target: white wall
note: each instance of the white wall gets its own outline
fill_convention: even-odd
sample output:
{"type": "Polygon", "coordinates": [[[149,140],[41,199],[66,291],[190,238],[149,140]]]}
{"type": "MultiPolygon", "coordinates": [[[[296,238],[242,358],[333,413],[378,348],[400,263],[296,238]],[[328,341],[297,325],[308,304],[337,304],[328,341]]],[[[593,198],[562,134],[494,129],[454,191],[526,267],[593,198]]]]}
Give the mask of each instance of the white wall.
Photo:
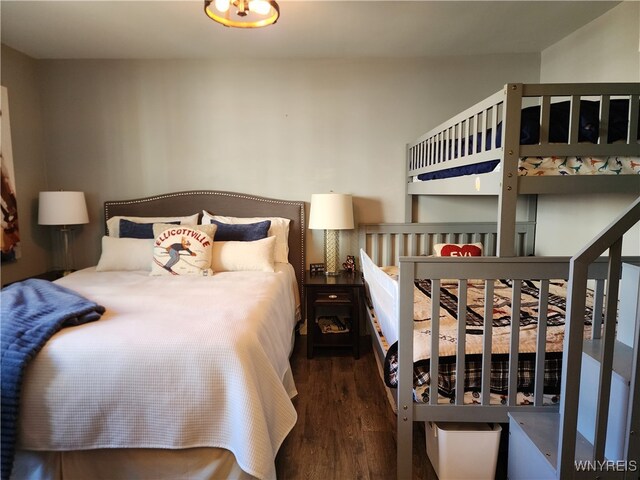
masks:
{"type": "MultiPolygon", "coordinates": [[[[640,2],[626,1],[542,52],[541,63],[541,83],[563,82],[640,82],[640,2]]],[[[538,206],[537,241],[537,255],[573,255],[590,239],[607,226],[610,221],[636,198],[634,194],[620,195],[540,196],[538,206]]],[[[629,255],[640,255],[640,225],[624,237],[623,253],[629,255]]]]}
{"type": "MultiPolygon", "coordinates": [[[[463,108],[499,89],[506,81],[537,82],[539,73],[539,54],[422,59],[229,61],[41,61],[44,98],[44,122],[47,127],[47,163],[50,189],[85,190],[92,223],[84,227],[77,239],[76,259],[79,266],[95,264],[98,258],[102,223],[102,205],[105,200],[133,198],[172,191],[206,188],[245,192],[278,198],[310,201],[311,194],[332,191],[354,194],[356,222],[403,221],[405,144],[463,108]]],[[[308,261],[322,261],[322,232],[314,232],[308,250],[308,261]]],[[[354,254],[358,236],[349,235],[343,241],[354,254]]],[[[449,219],[450,211],[433,212],[430,221],[449,219]]]]}
{"type": "Polygon", "coordinates": [[[640,80],[640,1],[627,1],[622,3],[545,50],[541,53],[541,81],[546,83],[561,82],[609,82],[613,81],[626,82],[636,82],[640,80]]]}
{"type": "MultiPolygon", "coordinates": [[[[468,106],[497,90],[506,82],[639,81],[638,58],[640,3],[627,1],[541,53],[537,54],[411,59],[232,61],[37,61],[2,46],[2,80],[11,90],[14,153],[25,255],[17,264],[3,267],[3,283],[53,266],[46,256],[49,232],[35,224],[37,192],[44,189],[76,189],[86,191],[92,223],[80,229],[75,250],[77,267],[93,264],[98,260],[105,200],[137,197],[177,190],[206,188],[248,192],[277,198],[309,200],[312,193],[331,190],[354,194],[356,223],[404,220],[404,144],[468,106]]],[[[582,197],[543,196],[539,201],[538,254],[573,254],[633,198],[620,196],[582,197]]],[[[419,221],[494,220],[496,205],[494,198],[420,198],[419,221]]],[[[321,261],[322,235],[311,231],[307,261],[321,261]]],[[[356,235],[346,235],[342,242],[355,250],[356,235]]],[[[638,242],[639,232],[625,244],[625,253],[638,242]]]]}

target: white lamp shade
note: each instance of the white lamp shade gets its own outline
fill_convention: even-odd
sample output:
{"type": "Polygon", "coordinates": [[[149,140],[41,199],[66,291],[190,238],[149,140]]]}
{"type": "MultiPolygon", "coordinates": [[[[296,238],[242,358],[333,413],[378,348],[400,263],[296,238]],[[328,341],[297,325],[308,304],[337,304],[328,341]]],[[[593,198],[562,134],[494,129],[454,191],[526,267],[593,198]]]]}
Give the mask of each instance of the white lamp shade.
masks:
{"type": "Polygon", "coordinates": [[[329,193],[327,194],[312,194],[309,224],[309,229],[341,230],[354,228],[352,196],[347,194],[329,193]]]}
{"type": "Polygon", "coordinates": [[[60,191],[53,191],[49,192],[39,192],[39,206],[38,223],[42,225],[70,225],[85,224],[89,222],[88,214],[86,204],[85,197],[83,192],[60,191]]]}

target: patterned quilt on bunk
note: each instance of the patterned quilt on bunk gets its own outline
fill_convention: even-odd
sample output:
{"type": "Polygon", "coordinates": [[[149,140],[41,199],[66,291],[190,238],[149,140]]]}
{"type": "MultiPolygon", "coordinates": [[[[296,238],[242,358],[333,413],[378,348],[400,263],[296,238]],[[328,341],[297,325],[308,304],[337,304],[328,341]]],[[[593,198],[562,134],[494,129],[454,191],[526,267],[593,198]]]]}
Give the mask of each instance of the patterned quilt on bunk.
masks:
{"type": "Polygon", "coordinates": [[[578,175],[627,175],[640,174],[640,158],[620,157],[554,157],[524,157],[519,160],[518,172],[519,176],[578,175]]]}
{"type": "MultiPolygon", "coordinates": [[[[623,157],[615,156],[605,157],[579,156],[567,157],[551,156],[549,157],[523,157],[518,160],[518,176],[558,176],[581,175],[640,175],[640,157],[623,157]]],[[[500,160],[490,160],[462,166],[428,172],[413,177],[412,181],[424,181],[482,174],[492,172],[499,168],[500,160]]]]}
{"type": "MultiPolygon", "coordinates": [[[[511,302],[512,282],[508,280],[496,280],[494,286],[494,301],[492,325],[492,353],[490,383],[492,402],[505,402],[508,391],[509,349],[511,326],[511,302]]],[[[457,331],[458,282],[442,280],[440,295],[439,356],[438,390],[441,397],[453,403],[455,398],[457,331]]],[[[535,378],[535,359],[539,290],[539,282],[522,281],[518,366],[518,403],[532,403],[535,378]]],[[[552,281],[549,285],[544,385],[545,403],[556,403],[560,392],[566,296],[566,281],[552,281]]],[[[479,403],[482,377],[482,348],[484,324],[484,282],[469,280],[466,318],[465,391],[465,403],[479,403]]],[[[431,334],[431,280],[416,280],[414,290],[414,381],[416,402],[428,402],[430,378],[429,369],[431,334]]],[[[385,383],[392,388],[397,387],[397,343],[393,343],[387,351],[384,368],[385,383]]],[[[588,292],[585,326],[585,337],[590,336],[592,293],[588,292]]]]}

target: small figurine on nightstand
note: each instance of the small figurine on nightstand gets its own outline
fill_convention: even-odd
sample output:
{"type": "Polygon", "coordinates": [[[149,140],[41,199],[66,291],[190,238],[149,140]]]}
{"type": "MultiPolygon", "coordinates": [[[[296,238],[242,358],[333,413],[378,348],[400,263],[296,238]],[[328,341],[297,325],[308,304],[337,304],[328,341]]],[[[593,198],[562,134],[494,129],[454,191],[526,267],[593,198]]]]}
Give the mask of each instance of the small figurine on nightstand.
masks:
{"type": "Polygon", "coordinates": [[[345,263],[343,263],[343,267],[346,272],[350,273],[354,273],[355,271],[355,257],[351,255],[348,255],[345,263]]]}

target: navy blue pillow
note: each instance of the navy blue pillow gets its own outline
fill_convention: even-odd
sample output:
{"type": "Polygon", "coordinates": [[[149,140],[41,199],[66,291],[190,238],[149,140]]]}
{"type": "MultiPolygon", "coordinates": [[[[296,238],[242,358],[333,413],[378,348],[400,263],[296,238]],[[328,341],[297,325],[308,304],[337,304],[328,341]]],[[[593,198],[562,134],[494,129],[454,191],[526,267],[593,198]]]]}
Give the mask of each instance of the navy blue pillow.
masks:
{"type": "Polygon", "coordinates": [[[215,241],[253,241],[262,239],[267,237],[268,231],[271,225],[271,221],[267,220],[259,222],[246,224],[228,224],[219,222],[215,220],[211,219],[209,223],[217,225],[217,229],[215,235],[215,241]]]}
{"type": "MultiPolygon", "coordinates": [[[[554,103],[550,104],[550,113],[548,141],[552,143],[567,143],[569,133],[568,128],[569,124],[570,106],[569,101],[554,103]]],[[[539,143],[540,133],[540,106],[531,106],[523,109],[521,115],[521,128],[520,143],[523,145],[530,145],[539,143]]],[[[592,140],[589,138],[585,138],[585,133],[590,134],[588,125],[586,131],[583,127],[579,131],[579,141],[592,140]]],[[[586,122],[588,124],[588,120],[581,118],[581,124],[586,122]]]]}
{"type": "MultiPolygon", "coordinates": [[[[610,100],[609,124],[608,133],[608,144],[619,140],[626,140],[627,136],[629,109],[629,101],[622,99],[610,100]]],[[[640,121],[636,133],[636,140],[640,138],[640,121]]],[[[640,112],[639,114],[639,121],[640,119],[640,112]]]]}
{"type": "MultiPolygon", "coordinates": [[[[155,238],[153,231],[153,223],[138,223],[123,219],[120,219],[119,224],[120,238],[152,239],[155,238]]],[[[180,224],[179,220],[170,222],[162,222],[160,223],[173,224],[180,224]]]]}
{"type": "MultiPolygon", "coordinates": [[[[578,138],[578,142],[586,142],[597,143],[599,135],[600,101],[581,100],[578,138]]],[[[569,133],[570,101],[564,101],[550,104],[549,143],[568,143],[569,133]]],[[[625,140],[627,136],[629,100],[615,99],[610,101],[609,124],[608,130],[607,143],[611,143],[621,140],[625,140]]],[[[533,106],[522,109],[521,124],[520,145],[531,145],[538,144],[540,136],[540,106],[533,106]]],[[[478,153],[482,133],[477,133],[476,138],[476,147],[474,153],[474,136],[468,138],[467,154],[478,153]]],[[[496,130],[496,148],[501,147],[502,133],[502,122],[498,122],[496,130]]],[[[492,140],[492,129],[488,127],[486,131],[485,150],[492,140]]],[[[450,140],[448,146],[449,150],[454,149],[453,156],[458,157],[458,140],[452,144],[450,140]]],[[[640,120],[635,138],[640,139],[640,120]]],[[[461,150],[465,151],[465,138],[461,142],[461,150]]]]}
{"type": "MultiPolygon", "coordinates": [[[[578,138],[578,142],[586,142],[597,143],[599,135],[600,101],[581,100],[578,138]]],[[[551,104],[550,110],[549,142],[568,143],[569,131],[570,102],[565,101],[551,104]]],[[[628,124],[628,115],[629,101],[622,99],[615,99],[610,101],[609,121],[607,143],[626,139],[628,124]]],[[[522,119],[521,144],[536,144],[539,140],[539,128],[540,106],[535,106],[522,109],[522,119]]],[[[640,124],[636,134],[640,138],[640,124]]]]}

